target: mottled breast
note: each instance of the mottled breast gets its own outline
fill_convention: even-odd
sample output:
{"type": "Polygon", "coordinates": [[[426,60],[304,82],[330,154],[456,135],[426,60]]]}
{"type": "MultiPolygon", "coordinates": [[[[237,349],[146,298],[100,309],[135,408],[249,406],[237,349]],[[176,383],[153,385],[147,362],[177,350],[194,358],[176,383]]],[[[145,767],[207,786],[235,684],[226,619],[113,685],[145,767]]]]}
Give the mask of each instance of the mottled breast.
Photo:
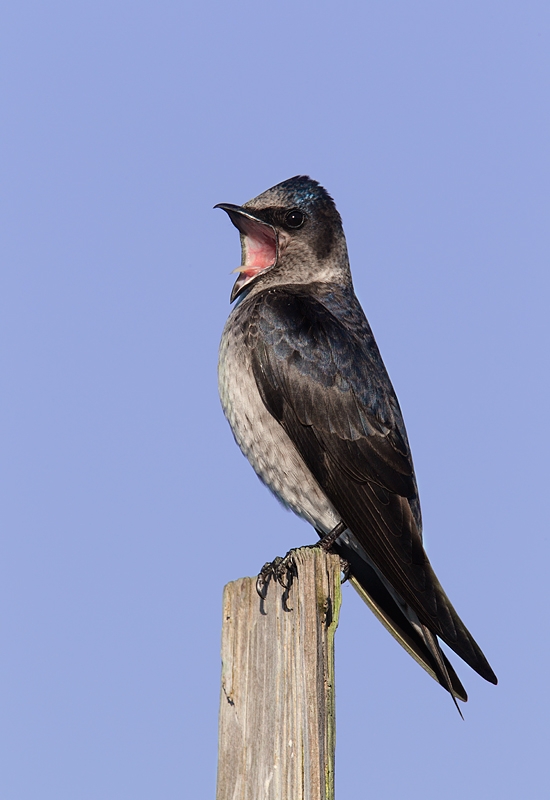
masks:
{"type": "Polygon", "coordinates": [[[279,423],[269,413],[260,396],[252,370],[246,334],[251,318],[250,311],[257,299],[251,300],[244,299],[230,314],[223,332],[220,348],[218,374],[221,403],[238,445],[263,483],[272,491],[283,504],[305,519],[321,532],[328,532],[338,523],[339,518],[304,462],[295,446],[279,423]]]}

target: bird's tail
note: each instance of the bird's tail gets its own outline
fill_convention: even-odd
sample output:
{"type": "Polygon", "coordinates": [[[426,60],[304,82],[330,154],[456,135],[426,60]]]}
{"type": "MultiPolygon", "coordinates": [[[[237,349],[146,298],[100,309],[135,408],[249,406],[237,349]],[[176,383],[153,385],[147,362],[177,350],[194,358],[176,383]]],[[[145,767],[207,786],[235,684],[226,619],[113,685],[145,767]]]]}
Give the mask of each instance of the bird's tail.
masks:
{"type": "Polygon", "coordinates": [[[424,626],[414,626],[401,609],[371,565],[358,555],[356,551],[339,540],[333,549],[350,564],[350,582],[361,597],[379,620],[409,654],[439,683],[450,693],[456,703],[456,699],[467,702],[467,694],[454,669],[442,651],[435,635],[424,626]]]}
{"type": "Polygon", "coordinates": [[[434,631],[433,626],[429,626],[442,640],[474,670],[482,677],[489,682],[496,685],[498,681],[495,674],[481,649],[460,618],[438,580],[432,568],[428,563],[430,576],[437,600],[438,616],[437,622],[441,628],[434,631]]]}

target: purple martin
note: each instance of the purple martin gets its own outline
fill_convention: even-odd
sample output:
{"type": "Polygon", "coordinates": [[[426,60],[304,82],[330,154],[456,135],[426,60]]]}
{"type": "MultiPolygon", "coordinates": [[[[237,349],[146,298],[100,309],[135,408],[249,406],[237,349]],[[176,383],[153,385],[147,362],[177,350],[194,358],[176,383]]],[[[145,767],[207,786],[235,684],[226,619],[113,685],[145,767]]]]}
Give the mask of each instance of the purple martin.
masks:
{"type": "Polygon", "coordinates": [[[315,180],[298,175],[271,188],[243,205],[220,204],[240,233],[243,259],[230,298],[236,303],[225,325],[219,355],[219,390],[223,408],[237,443],[260,478],[285,506],[313,525],[323,542],[346,561],[350,582],[381,622],[418,663],[455,698],[466,701],[466,692],[439,644],[440,638],[483,678],[496,685],[497,679],[482,651],[457,614],[439,582],[423,548],[421,513],[412,457],[400,407],[370,327],[354,291],[341,218],[330,195],[315,180]]]}

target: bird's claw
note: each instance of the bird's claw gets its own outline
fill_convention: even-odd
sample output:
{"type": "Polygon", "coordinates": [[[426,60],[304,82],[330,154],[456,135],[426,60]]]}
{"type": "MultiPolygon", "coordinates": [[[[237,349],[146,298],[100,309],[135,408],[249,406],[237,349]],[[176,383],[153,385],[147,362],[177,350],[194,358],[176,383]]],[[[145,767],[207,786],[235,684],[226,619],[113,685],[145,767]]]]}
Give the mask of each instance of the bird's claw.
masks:
{"type": "Polygon", "coordinates": [[[256,590],[261,599],[265,599],[268,582],[273,578],[287,593],[290,588],[294,578],[297,574],[294,556],[294,550],[290,550],[284,557],[277,556],[272,562],[266,562],[257,577],[256,584],[256,590]]]}
{"type": "Polygon", "coordinates": [[[340,567],[342,575],[341,584],[347,582],[350,576],[351,566],[350,562],[340,556],[340,567]]]}
{"type": "Polygon", "coordinates": [[[273,562],[266,562],[260,571],[257,577],[256,582],[256,589],[257,593],[262,600],[265,599],[266,591],[269,581],[273,575],[273,562]]]}

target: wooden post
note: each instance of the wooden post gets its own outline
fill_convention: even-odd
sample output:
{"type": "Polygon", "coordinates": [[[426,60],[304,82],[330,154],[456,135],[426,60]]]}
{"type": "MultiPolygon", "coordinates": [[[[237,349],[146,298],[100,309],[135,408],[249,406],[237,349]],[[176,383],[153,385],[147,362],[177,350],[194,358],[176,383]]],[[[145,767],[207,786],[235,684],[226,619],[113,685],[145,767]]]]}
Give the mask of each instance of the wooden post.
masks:
{"type": "Polygon", "coordinates": [[[255,578],[245,578],[229,583],[223,592],[222,679],[219,726],[219,748],[217,800],[334,800],[335,705],[334,686],[334,636],[341,602],[339,557],[325,553],[319,548],[302,548],[295,553],[297,574],[287,592],[272,579],[268,585],[265,600],[258,598],[255,578]]]}

